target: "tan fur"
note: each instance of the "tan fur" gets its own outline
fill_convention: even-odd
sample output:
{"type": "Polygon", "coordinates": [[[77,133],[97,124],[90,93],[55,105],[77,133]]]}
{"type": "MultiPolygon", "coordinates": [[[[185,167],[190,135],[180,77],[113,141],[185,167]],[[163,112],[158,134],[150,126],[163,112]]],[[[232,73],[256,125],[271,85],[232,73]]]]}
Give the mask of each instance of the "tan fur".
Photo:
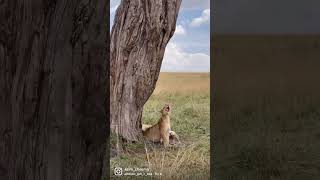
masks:
{"type": "Polygon", "coordinates": [[[146,127],[151,125],[143,125],[143,134],[146,138],[146,139],[150,140],[154,142],[162,142],[162,140],[164,145],[166,148],[169,144],[169,140],[171,129],[170,122],[170,118],[169,116],[171,112],[171,106],[167,104],[166,104],[162,110],[160,111],[162,116],[161,117],[157,124],[154,125],[150,127],[146,127]]]}
{"type": "Polygon", "coordinates": [[[152,125],[142,124],[142,131],[144,131],[149,128],[153,126],[152,125]]]}

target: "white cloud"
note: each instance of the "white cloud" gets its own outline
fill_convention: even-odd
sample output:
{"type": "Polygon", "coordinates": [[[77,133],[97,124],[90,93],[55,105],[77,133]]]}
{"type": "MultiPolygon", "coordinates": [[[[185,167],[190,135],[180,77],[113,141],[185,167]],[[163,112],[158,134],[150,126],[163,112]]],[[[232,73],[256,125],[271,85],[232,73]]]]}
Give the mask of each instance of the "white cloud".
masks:
{"type": "Polygon", "coordinates": [[[115,14],[116,11],[120,4],[120,0],[111,0],[110,3],[110,8],[111,6],[110,11],[110,32],[111,34],[111,30],[113,25],[115,14]]]}
{"type": "Polygon", "coordinates": [[[207,9],[203,10],[203,11],[200,17],[194,18],[190,24],[190,26],[195,27],[197,27],[203,24],[209,23],[210,19],[210,9],[207,9]]]}
{"type": "Polygon", "coordinates": [[[116,6],[111,7],[110,12],[111,14],[115,13],[119,5],[114,5],[116,6]]]}
{"type": "Polygon", "coordinates": [[[161,71],[164,72],[209,72],[210,70],[210,59],[209,55],[202,53],[189,53],[182,50],[177,44],[173,43],[170,42],[167,46],[162,64],[161,71]]]}
{"type": "Polygon", "coordinates": [[[110,0],[110,6],[113,7],[120,4],[120,0],[110,0]]]}
{"type": "Polygon", "coordinates": [[[182,25],[177,25],[175,30],[175,34],[178,35],[185,35],[186,33],[186,31],[182,25]]]}

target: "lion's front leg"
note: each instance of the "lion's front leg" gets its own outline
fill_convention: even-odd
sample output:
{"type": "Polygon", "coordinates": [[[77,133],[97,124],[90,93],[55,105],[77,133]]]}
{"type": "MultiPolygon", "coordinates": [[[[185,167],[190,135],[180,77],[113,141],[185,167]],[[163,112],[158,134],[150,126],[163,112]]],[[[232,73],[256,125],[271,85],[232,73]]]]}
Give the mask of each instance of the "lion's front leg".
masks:
{"type": "Polygon", "coordinates": [[[161,131],[160,134],[161,135],[160,140],[162,140],[165,147],[169,146],[169,133],[165,131],[161,131]]]}

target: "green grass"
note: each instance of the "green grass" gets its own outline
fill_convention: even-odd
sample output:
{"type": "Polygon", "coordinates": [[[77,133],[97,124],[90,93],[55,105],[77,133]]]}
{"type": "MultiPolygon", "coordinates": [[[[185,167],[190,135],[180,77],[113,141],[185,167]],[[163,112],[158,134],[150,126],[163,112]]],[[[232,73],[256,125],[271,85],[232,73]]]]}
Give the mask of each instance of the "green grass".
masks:
{"type": "Polygon", "coordinates": [[[167,94],[153,95],[146,104],[144,109],[143,120],[144,124],[155,124],[158,120],[160,116],[159,110],[162,108],[165,103],[171,103],[173,108],[171,118],[171,125],[173,130],[178,132],[183,137],[187,135],[192,135],[190,137],[209,136],[210,128],[210,122],[208,119],[210,115],[210,108],[209,101],[210,103],[209,95],[201,95],[197,94],[185,95],[181,95],[177,94],[167,94]]]}
{"type": "Polygon", "coordinates": [[[216,139],[217,146],[215,155],[216,159],[215,167],[216,177],[223,179],[257,179],[266,180],[273,179],[277,180],[314,179],[318,179],[320,170],[320,157],[319,153],[320,145],[320,135],[319,131],[320,127],[320,109],[309,107],[304,110],[299,112],[294,111],[290,112],[274,113],[266,112],[254,112],[244,111],[235,113],[226,120],[225,128],[220,127],[221,131],[216,139]],[[224,130],[224,135],[221,134],[224,130]]]}
{"type": "MultiPolygon", "coordinates": [[[[151,173],[161,173],[161,176],[126,176],[122,176],[122,179],[209,179],[210,159],[210,105],[209,82],[209,74],[204,74],[204,76],[199,76],[199,74],[190,74],[166,73],[161,75],[155,92],[144,106],[143,119],[143,124],[156,124],[160,117],[159,110],[167,103],[172,104],[171,123],[171,127],[180,137],[181,144],[165,149],[161,146],[140,142],[133,144],[128,144],[125,148],[125,152],[119,156],[115,157],[110,160],[110,173],[112,176],[114,167],[149,168],[151,173]],[[201,89],[192,89],[188,81],[190,78],[198,80],[202,87],[201,89]],[[187,90],[182,87],[172,89],[163,87],[168,87],[172,82],[172,88],[174,85],[174,79],[187,86],[187,90]],[[156,90],[161,89],[161,91],[156,90]]],[[[111,179],[118,179],[113,175],[111,179]]]]}

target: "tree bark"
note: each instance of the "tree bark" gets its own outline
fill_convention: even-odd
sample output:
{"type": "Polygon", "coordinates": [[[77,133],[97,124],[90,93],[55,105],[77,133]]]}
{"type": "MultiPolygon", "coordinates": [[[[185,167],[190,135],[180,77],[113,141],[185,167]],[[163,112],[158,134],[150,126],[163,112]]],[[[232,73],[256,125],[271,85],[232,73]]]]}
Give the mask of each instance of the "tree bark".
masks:
{"type": "Polygon", "coordinates": [[[30,1],[16,0],[12,1],[6,0],[0,1],[0,122],[0,179],[17,180],[32,180],[101,179],[103,160],[105,152],[107,134],[106,121],[107,117],[106,98],[106,89],[108,73],[107,69],[108,55],[107,39],[108,35],[108,14],[109,2],[96,0],[36,0],[30,1]]]}
{"type": "Polygon", "coordinates": [[[141,134],[141,121],[143,106],[151,95],[155,87],[156,82],[158,78],[165,49],[167,44],[174,33],[179,9],[182,0],[122,0],[116,12],[114,24],[111,34],[110,55],[111,60],[110,69],[111,73],[110,100],[111,105],[110,109],[111,115],[111,130],[126,139],[136,141],[141,134]]]}

